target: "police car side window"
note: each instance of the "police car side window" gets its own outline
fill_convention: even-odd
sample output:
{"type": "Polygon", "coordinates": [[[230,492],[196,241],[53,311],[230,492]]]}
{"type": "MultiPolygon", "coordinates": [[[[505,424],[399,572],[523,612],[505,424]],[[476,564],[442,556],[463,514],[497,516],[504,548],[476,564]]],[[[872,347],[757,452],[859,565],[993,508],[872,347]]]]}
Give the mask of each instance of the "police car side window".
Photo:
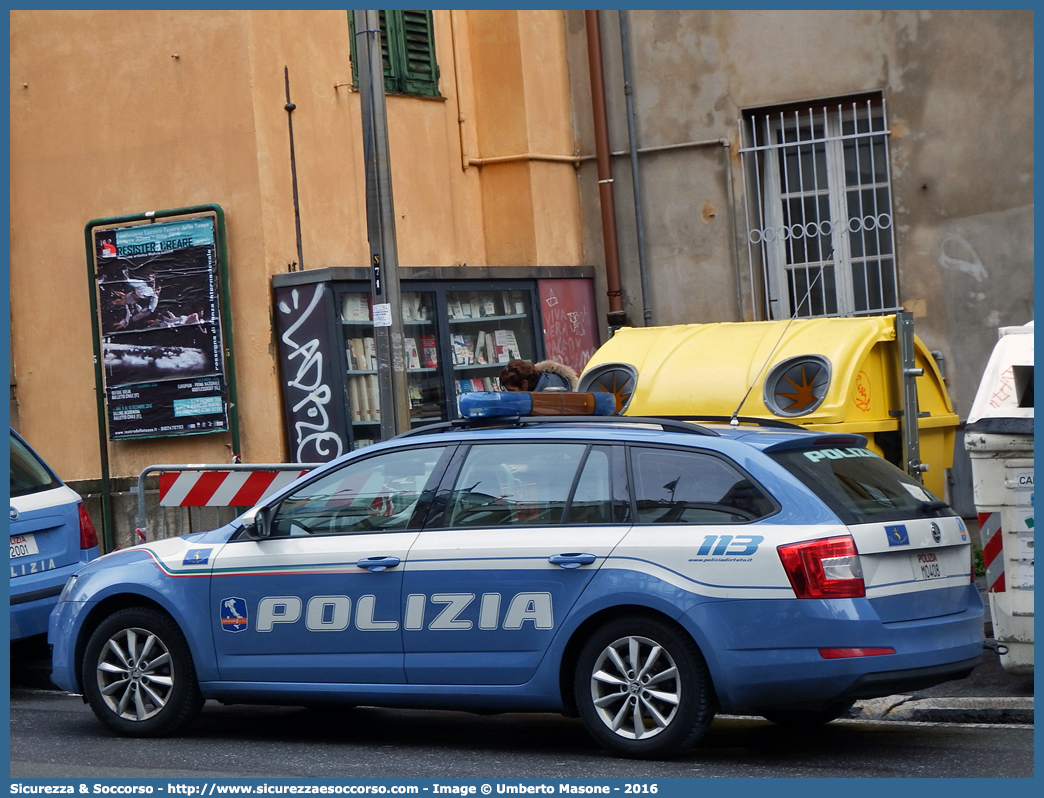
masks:
{"type": "MultiPolygon", "coordinates": [[[[505,443],[472,445],[466,457],[450,496],[446,516],[446,526],[455,527],[542,525],[562,523],[570,494],[577,481],[578,472],[585,459],[587,445],[580,443],[505,443]]],[[[595,488],[593,475],[585,491],[590,494],[595,488]]]]}
{"type": "Polygon", "coordinates": [[[721,524],[750,522],[774,513],[777,509],[775,503],[739,469],[722,458],[701,453],[673,450],[634,447],[631,452],[637,505],[638,523],[721,524]]]}
{"type": "Polygon", "coordinates": [[[370,458],[354,461],[306,485],[286,498],[279,505],[272,520],[272,537],[338,534],[358,534],[406,529],[417,508],[428,480],[446,447],[430,447],[382,453],[370,458]]]}
{"type": "Polygon", "coordinates": [[[569,504],[566,522],[571,525],[596,524],[608,524],[613,522],[612,492],[610,479],[610,452],[608,447],[592,447],[588,453],[585,462],[569,504]]]}

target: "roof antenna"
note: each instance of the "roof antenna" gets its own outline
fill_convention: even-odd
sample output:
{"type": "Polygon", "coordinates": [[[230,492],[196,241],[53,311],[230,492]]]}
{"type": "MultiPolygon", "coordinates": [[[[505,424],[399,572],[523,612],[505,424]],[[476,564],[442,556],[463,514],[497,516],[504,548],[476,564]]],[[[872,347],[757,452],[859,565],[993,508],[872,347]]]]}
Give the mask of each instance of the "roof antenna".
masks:
{"type": "MultiPolygon", "coordinates": [[[[739,424],[739,413],[754,386],[760,378],[783,339],[790,324],[797,316],[798,310],[809,298],[812,290],[823,273],[823,267],[820,267],[801,300],[796,306],[794,312],[788,320],[779,337],[756,376],[750,385],[730,418],[729,423],[731,427],[736,428],[739,424]]],[[[832,256],[832,252],[828,254],[827,259],[832,256]]]]}

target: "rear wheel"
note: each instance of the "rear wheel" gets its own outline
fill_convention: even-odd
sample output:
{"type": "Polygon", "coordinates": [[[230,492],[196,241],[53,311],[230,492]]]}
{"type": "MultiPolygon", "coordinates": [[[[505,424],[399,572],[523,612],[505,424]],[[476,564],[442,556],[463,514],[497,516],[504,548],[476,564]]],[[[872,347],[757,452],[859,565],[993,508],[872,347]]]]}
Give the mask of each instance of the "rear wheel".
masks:
{"type": "Polygon", "coordinates": [[[789,728],[807,729],[823,725],[846,715],[849,710],[854,705],[854,701],[840,701],[820,710],[776,710],[763,713],[763,717],[778,725],[789,728]]]}
{"type": "Polygon", "coordinates": [[[184,727],[199,713],[204,701],[199,689],[189,648],[182,632],[166,614],[152,608],[129,608],[117,612],[105,619],[92,634],[86,648],[82,668],[84,690],[91,708],[100,721],[121,735],[133,737],[156,737],[170,734],[184,727]]]}
{"type": "Polygon", "coordinates": [[[713,717],[713,694],[706,666],[696,644],[676,625],[657,619],[633,616],[610,622],[596,631],[582,648],[575,676],[575,693],[581,717],[588,731],[601,745],[620,756],[642,759],[665,759],[691,747],[703,736],[713,717]]]}

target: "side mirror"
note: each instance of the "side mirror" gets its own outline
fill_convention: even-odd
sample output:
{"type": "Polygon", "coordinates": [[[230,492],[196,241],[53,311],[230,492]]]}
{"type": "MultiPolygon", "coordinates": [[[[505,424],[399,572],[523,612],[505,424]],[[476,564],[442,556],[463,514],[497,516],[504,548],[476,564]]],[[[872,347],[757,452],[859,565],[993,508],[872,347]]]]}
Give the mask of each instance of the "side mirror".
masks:
{"type": "Polygon", "coordinates": [[[244,528],[248,535],[252,539],[265,539],[271,536],[271,528],[272,508],[263,505],[259,505],[246,512],[242,518],[244,528]]]}

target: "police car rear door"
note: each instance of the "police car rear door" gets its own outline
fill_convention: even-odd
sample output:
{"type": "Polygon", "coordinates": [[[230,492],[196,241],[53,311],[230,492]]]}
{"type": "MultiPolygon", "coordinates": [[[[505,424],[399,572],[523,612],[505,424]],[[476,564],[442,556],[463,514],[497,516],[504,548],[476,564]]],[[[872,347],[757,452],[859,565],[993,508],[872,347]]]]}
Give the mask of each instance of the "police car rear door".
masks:
{"type": "Polygon", "coordinates": [[[531,678],[562,621],[591,578],[631,525],[622,447],[592,445],[585,441],[539,441],[514,439],[462,446],[441,487],[434,514],[410,551],[404,575],[403,636],[407,681],[422,684],[521,684],[531,678]]]}

